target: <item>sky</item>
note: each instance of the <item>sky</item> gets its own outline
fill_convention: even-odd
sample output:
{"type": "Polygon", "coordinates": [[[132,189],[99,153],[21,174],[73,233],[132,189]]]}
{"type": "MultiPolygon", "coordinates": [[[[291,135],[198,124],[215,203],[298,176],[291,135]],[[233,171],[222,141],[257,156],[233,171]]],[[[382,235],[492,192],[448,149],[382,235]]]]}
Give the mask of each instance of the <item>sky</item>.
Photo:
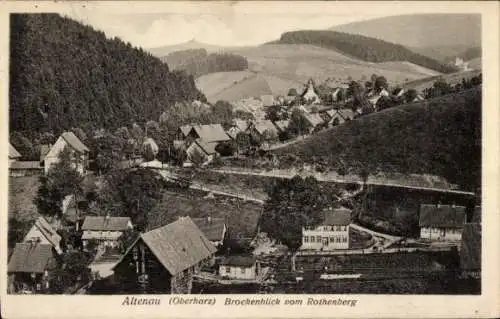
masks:
{"type": "Polygon", "coordinates": [[[137,46],[151,48],[183,43],[192,40],[213,45],[232,46],[257,45],[278,39],[283,32],[305,29],[326,29],[336,25],[399,14],[436,12],[434,7],[431,11],[427,6],[403,4],[394,1],[389,11],[386,4],[367,8],[366,3],[357,4],[356,2],[339,3],[335,2],[294,2],[290,3],[278,2],[261,3],[248,1],[244,2],[184,3],[180,2],[170,3],[166,6],[159,2],[146,5],[138,5],[137,2],[121,3],[119,7],[112,4],[102,3],[92,6],[91,2],[84,6],[71,6],[62,13],[104,31],[108,37],[117,36],[137,46]]]}

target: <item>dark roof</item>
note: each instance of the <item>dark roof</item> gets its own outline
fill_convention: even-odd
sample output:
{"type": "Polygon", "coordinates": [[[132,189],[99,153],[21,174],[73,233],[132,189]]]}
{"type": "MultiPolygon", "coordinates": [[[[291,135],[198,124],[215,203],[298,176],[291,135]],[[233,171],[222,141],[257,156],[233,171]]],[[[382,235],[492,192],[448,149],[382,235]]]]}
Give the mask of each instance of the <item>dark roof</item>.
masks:
{"type": "Polygon", "coordinates": [[[16,161],[12,163],[9,166],[10,169],[41,169],[44,168],[40,166],[40,162],[38,161],[16,161]]]}
{"type": "Polygon", "coordinates": [[[76,135],[72,132],[68,131],[61,134],[61,137],[73,148],[78,151],[82,153],[87,152],[89,152],[89,150],[76,135]]]}
{"type": "Polygon", "coordinates": [[[461,228],[466,220],[466,211],[465,207],[461,206],[439,205],[434,205],[422,204],[420,208],[419,227],[434,227],[457,228],[461,228]]]}
{"type": "Polygon", "coordinates": [[[143,234],[140,237],[149,248],[159,261],[171,275],[175,275],[209,257],[215,253],[216,249],[189,217],[181,217],[176,221],[165,226],[153,230],[143,234]]]}
{"type": "Polygon", "coordinates": [[[235,256],[230,256],[226,257],[221,260],[220,265],[229,266],[250,267],[256,264],[256,258],[252,255],[233,255],[235,256]]]}
{"type": "Polygon", "coordinates": [[[51,145],[49,144],[44,144],[40,146],[40,161],[42,161],[46,158],[45,157],[50,150],[51,149],[51,145]]]}
{"type": "Polygon", "coordinates": [[[38,273],[42,273],[51,266],[51,261],[54,257],[53,247],[49,244],[21,243],[17,243],[8,264],[8,272],[38,273]]]}
{"type": "Polygon", "coordinates": [[[482,217],[482,213],[481,206],[475,206],[472,217],[472,223],[481,223],[482,217]]]}
{"type": "Polygon", "coordinates": [[[223,128],[221,124],[211,124],[209,125],[197,125],[192,127],[192,130],[194,130],[198,136],[200,138],[209,143],[212,142],[227,141],[231,139],[226,133],[223,128]]]}
{"type": "Polygon", "coordinates": [[[351,210],[343,207],[339,208],[333,209],[328,209],[324,211],[324,225],[346,225],[350,224],[351,220],[351,210]]]}
{"type": "Polygon", "coordinates": [[[186,136],[189,134],[193,126],[194,125],[184,125],[179,128],[183,135],[186,136]]]}
{"type": "Polygon", "coordinates": [[[462,239],[460,253],[460,262],[462,270],[477,270],[481,269],[481,243],[482,237],[481,228],[481,224],[477,223],[465,223],[462,234],[462,239]]]}
{"type": "Polygon", "coordinates": [[[21,156],[21,154],[16,150],[14,146],[11,146],[13,145],[9,143],[9,158],[20,158],[21,156]]]}
{"type": "Polygon", "coordinates": [[[82,225],[82,230],[88,230],[111,231],[124,231],[128,229],[128,224],[130,221],[130,217],[110,217],[106,218],[105,216],[87,216],[84,220],[83,227],[82,225]]]}
{"type": "Polygon", "coordinates": [[[216,218],[210,217],[210,221],[207,216],[206,218],[192,218],[192,220],[196,225],[210,241],[221,241],[224,234],[225,222],[225,218],[216,218]]]}

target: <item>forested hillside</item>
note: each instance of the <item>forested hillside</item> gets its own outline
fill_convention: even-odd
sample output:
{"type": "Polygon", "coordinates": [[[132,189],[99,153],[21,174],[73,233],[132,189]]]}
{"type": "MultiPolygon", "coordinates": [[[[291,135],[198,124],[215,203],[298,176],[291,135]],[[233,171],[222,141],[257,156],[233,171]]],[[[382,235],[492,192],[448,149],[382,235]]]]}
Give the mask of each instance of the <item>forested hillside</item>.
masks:
{"type": "Polygon", "coordinates": [[[362,170],[368,170],[372,175],[379,170],[383,172],[395,172],[407,174],[430,174],[444,177],[450,182],[459,185],[462,189],[475,191],[481,184],[481,86],[473,89],[443,96],[428,101],[396,107],[365,116],[345,124],[319,133],[293,145],[279,149],[276,153],[284,157],[291,153],[296,154],[303,162],[314,163],[323,163],[334,170],[340,171],[353,170],[359,173],[362,170]]]}
{"type": "Polygon", "coordinates": [[[57,134],[62,130],[77,126],[89,131],[93,128],[105,127],[111,129],[130,124],[135,121],[140,123],[152,119],[158,119],[161,113],[177,102],[198,100],[205,101],[204,95],[196,89],[193,78],[182,72],[170,72],[167,65],[150,54],[117,38],[107,39],[104,33],[57,14],[11,14],[10,19],[11,32],[10,39],[10,130],[24,132],[27,136],[50,130],[57,134]]]}
{"type": "Polygon", "coordinates": [[[278,44],[309,44],[329,49],[336,50],[360,59],[371,62],[402,61],[406,61],[431,69],[444,73],[448,73],[455,70],[453,67],[445,65],[431,58],[415,53],[403,46],[377,39],[353,34],[331,31],[304,30],[283,33],[281,38],[273,43],[278,44]]]}
{"type": "Polygon", "coordinates": [[[478,47],[472,47],[460,53],[455,56],[448,56],[447,61],[451,62],[455,62],[455,58],[457,57],[462,59],[466,61],[472,60],[477,58],[481,58],[482,54],[482,50],[480,46],[476,46],[478,47]]]}
{"type": "Polygon", "coordinates": [[[173,52],[161,59],[168,64],[171,69],[179,70],[183,70],[196,78],[202,75],[217,72],[242,71],[248,69],[248,62],[246,58],[235,54],[225,53],[214,53],[208,54],[206,49],[193,49],[187,50],[173,52]]]}

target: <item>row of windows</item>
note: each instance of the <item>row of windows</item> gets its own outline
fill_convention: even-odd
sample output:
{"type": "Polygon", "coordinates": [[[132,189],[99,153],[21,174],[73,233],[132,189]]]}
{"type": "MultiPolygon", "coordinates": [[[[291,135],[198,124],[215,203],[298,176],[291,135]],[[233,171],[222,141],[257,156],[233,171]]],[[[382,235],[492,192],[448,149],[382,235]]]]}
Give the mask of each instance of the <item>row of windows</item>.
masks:
{"type": "Polygon", "coordinates": [[[309,243],[307,242],[314,243],[321,243],[326,240],[326,244],[331,243],[335,243],[347,242],[348,240],[348,238],[346,237],[342,237],[338,236],[334,237],[330,237],[312,236],[304,236],[303,239],[304,243],[309,243]]]}
{"type": "Polygon", "coordinates": [[[303,229],[307,230],[315,230],[334,231],[346,231],[348,230],[348,226],[346,225],[339,225],[335,226],[318,226],[320,227],[307,226],[303,229]]]}
{"type": "MultiPolygon", "coordinates": [[[[246,271],[246,268],[242,267],[240,267],[240,273],[244,275],[246,271]]],[[[226,269],[226,273],[230,273],[231,272],[231,268],[227,266],[224,268],[226,269]]]]}

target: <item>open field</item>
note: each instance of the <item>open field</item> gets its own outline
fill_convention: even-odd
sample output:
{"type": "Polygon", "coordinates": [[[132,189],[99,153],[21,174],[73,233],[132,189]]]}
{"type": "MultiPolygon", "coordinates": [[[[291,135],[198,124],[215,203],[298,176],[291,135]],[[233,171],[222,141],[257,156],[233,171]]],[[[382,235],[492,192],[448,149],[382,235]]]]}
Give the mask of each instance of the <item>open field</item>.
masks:
{"type": "MultiPolygon", "coordinates": [[[[249,72],[254,73],[259,83],[266,82],[273,95],[286,95],[291,87],[300,91],[309,78],[313,78],[319,83],[328,79],[334,85],[340,85],[350,77],[355,80],[368,79],[373,74],[384,75],[390,83],[401,83],[440,74],[438,72],[404,61],[373,63],[360,60],[335,51],[310,45],[288,44],[268,44],[255,47],[227,50],[231,52],[246,57],[249,63],[249,72]]],[[[264,94],[261,88],[263,84],[256,86],[256,79],[244,71],[232,72],[213,73],[202,76],[196,80],[197,87],[206,95],[208,100],[212,102],[223,99],[233,102],[243,98],[254,97],[264,94]]]]}

